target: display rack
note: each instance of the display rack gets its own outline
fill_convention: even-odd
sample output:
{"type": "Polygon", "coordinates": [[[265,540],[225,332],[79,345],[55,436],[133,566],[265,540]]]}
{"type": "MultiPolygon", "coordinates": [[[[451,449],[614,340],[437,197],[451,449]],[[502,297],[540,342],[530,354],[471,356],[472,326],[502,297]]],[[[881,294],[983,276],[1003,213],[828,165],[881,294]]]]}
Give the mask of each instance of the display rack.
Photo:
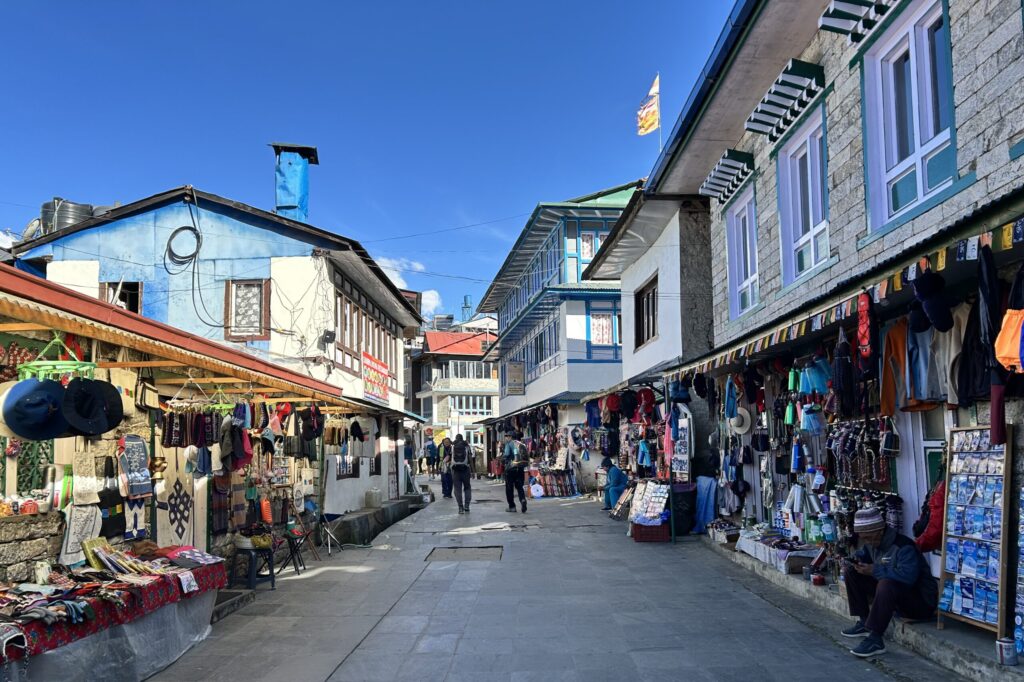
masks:
{"type": "Polygon", "coordinates": [[[947,617],[994,632],[998,638],[1006,634],[1008,533],[1006,527],[1009,511],[1009,482],[1012,469],[1012,439],[1007,425],[1007,444],[998,446],[990,445],[990,429],[988,425],[950,429],[948,441],[949,454],[946,475],[946,498],[944,507],[940,599],[936,626],[941,630],[947,617]]]}

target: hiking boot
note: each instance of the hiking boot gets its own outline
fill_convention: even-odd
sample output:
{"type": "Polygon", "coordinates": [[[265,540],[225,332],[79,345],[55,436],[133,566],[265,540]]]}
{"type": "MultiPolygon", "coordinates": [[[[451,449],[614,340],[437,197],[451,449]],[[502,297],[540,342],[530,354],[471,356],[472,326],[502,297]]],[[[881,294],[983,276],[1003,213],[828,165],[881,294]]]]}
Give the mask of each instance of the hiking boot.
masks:
{"type": "Polygon", "coordinates": [[[854,625],[841,631],[842,636],[850,638],[857,638],[866,637],[872,633],[865,626],[862,620],[858,620],[854,625]]]}
{"type": "Polygon", "coordinates": [[[462,514],[466,513],[465,509],[464,508],[460,506],[458,510],[458,514],[462,514]]]}
{"type": "Polygon", "coordinates": [[[513,506],[506,509],[506,511],[510,513],[516,513],[517,511],[517,509],[513,506]]]}
{"type": "Polygon", "coordinates": [[[858,646],[850,650],[853,655],[863,658],[868,658],[886,653],[886,648],[881,637],[871,632],[858,646]]]}
{"type": "Polygon", "coordinates": [[[470,508],[469,504],[466,504],[465,508],[464,506],[464,513],[468,513],[467,514],[470,512],[470,508]]]}
{"type": "Polygon", "coordinates": [[[526,513],[527,509],[527,505],[525,499],[521,504],[521,513],[526,513]]]}

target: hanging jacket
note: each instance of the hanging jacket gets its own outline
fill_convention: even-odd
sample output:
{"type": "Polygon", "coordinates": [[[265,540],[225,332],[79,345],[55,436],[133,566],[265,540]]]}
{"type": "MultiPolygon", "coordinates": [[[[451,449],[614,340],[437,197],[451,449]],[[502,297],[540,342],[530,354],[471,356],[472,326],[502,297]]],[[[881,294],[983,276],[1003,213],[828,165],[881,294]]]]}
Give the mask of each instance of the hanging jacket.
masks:
{"type": "Polygon", "coordinates": [[[945,482],[940,480],[929,496],[928,503],[929,516],[926,528],[915,541],[919,551],[923,553],[940,549],[942,540],[943,521],[945,498],[945,482]]]}
{"type": "Polygon", "coordinates": [[[957,373],[957,405],[964,407],[973,405],[976,400],[989,399],[991,382],[988,367],[988,353],[981,337],[981,302],[977,301],[971,306],[964,329],[963,342],[959,355],[957,373]]]}

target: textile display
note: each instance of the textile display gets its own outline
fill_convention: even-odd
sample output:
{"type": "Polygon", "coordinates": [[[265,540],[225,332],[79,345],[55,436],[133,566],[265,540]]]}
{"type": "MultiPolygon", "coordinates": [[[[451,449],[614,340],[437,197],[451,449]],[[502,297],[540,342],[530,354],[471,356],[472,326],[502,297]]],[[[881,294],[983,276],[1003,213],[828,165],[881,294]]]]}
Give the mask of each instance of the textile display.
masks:
{"type": "Polygon", "coordinates": [[[158,443],[157,448],[158,456],[164,458],[167,464],[163,479],[156,482],[156,540],[163,545],[190,545],[205,550],[208,502],[207,487],[209,478],[205,476],[194,476],[188,471],[187,460],[181,448],[165,447],[158,443]]]}
{"type": "MultiPolygon", "coordinates": [[[[227,573],[224,561],[215,564],[201,565],[190,570],[199,587],[199,593],[184,594],[178,575],[167,575],[152,583],[133,587],[127,607],[120,607],[107,600],[91,597],[85,599],[93,609],[96,618],[76,624],[61,621],[48,625],[38,619],[25,625],[29,654],[33,656],[71,643],[112,627],[134,621],[163,607],[204,592],[219,590],[227,585],[227,573]]],[[[18,658],[19,654],[13,648],[8,650],[8,658],[18,658]]]]}
{"type": "Polygon", "coordinates": [[[86,505],[82,506],[71,504],[67,513],[67,521],[64,540],[62,545],[59,562],[66,565],[75,565],[85,562],[85,556],[82,546],[82,542],[99,536],[102,524],[102,515],[98,506],[94,505],[86,505]]]}
{"type": "Polygon", "coordinates": [[[68,441],[73,449],[72,456],[72,468],[75,481],[73,492],[73,499],[76,506],[98,504],[100,500],[99,495],[100,485],[96,475],[96,464],[95,457],[92,451],[86,448],[75,447],[76,439],[60,439],[56,442],[68,441]]]}
{"type": "Polygon", "coordinates": [[[125,521],[126,527],[124,535],[126,540],[135,540],[145,538],[147,534],[146,525],[146,500],[125,500],[125,521]]]}

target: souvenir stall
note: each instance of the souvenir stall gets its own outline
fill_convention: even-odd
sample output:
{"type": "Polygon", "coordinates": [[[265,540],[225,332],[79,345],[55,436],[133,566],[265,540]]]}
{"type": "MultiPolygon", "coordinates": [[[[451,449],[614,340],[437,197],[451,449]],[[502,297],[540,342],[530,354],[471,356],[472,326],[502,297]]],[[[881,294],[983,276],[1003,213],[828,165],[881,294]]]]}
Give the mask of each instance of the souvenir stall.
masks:
{"type": "Polygon", "coordinates": [[[330,387],[253,357],[154,322],[7,267],[0,267],[0,437],[4,450],[0,515],[0,655],[4,672],[16,678],[75,680],[80,676],[141,679],[161,670],[207,634],[217,590],[229,581],[223,556],[237,554],[236,538],[252,535],[251,543],[267,540],[290,552],[286,524],[317,498],[316,468],[322,425],[318,404],[345,404],[330,387]],[[289,513],[270,503],[274,488],[288,489],[289,513]],[[118,657],[106,655],[116,643],[118,657]],[[247,388],[221,388],[234,382],[247,388]]]}
{"type": "Polygon", "coordinates": [[[808,573],[820,584],[839,581],[841,563],[856,544],[852,522],[857,509],[876,507],[888,526],[915,539],[943,586],[939,622],[959,620],[1003,636],[1010,634],[1009,605],[1021,601],[1021,592],[1010,578],[1016,558],[1012,526],[1020,511],[1018,490],[1010,490],[1017,430],[1009,428],[1007,414],[1019,416],[1024,408],[1021,333],[1024,322],[1024,221],[1023,217],[989,231],[966,233],[950,241],[923,245],[921,256],[899,268],[881,271],[849,293],[819,305],[768,332],[670,374],[671,379],[704,385],[701,391],[719,419],[720,429],[712,440],[719,450],[717,489],[718,526],[731,532],[739,549],[790,572],[809,560],[808,573]]]}
{"type": "Polygon", "coordinates": [[[584,429],[579,426],[565,424],[565,409],[554,403],[548,403],[496,420],[486,428],[492,428],[500,450],[501,442],[505,433],[520,434],[530,456],[530,463],[526,471],[526,491],[531,498],[552,497],[574,497],[579,495],[581,490],[581,475],[583,464],[591,460],[591,444],[584,435],[584,429]]]}
{"type": "Polygon", "coordinates": [[[675,535],[688,533],[694,526],[695,488],[690,479],[695,423],[687,405],[690,401],[688,387],[676,382],[670,385],[639,385],[635,390],[629,387],[585,401],[588,422],[580,432],[586,442],[596,444],[603,464],[595,476],[601,493],[598,497],[612,518],[630,521],[630,533],[636,542],[672,540],[675,535]]]}

